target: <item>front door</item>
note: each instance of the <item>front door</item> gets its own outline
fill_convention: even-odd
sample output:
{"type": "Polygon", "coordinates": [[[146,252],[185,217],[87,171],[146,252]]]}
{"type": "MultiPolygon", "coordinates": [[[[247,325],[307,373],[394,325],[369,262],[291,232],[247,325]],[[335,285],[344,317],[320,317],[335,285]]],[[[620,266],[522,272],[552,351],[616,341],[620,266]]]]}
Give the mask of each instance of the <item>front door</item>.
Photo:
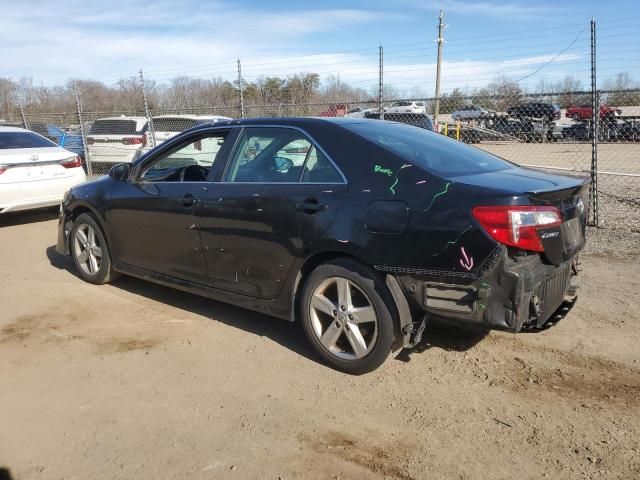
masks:
{"type": "Polygon", "coordinates": [[[129,182],[119,182],[112,192],[111,207],[105,216],[110,227],[112,248],[118,261],[141,268],[173,277],[206,284],[207,277],[198,225],[200,213],[201,200],[206,197],[210,187],[209,174],[217,163],[227,132],[220,131],[195,135],[176,145],[162,149],[154,157],[149,159],[135,179],[129,182]]]}
{"type": "Polygon", "coordinates": [[[263,299],[272,299],[280,294],[295,259],[304,255],[304,250],[329,227],[346,192],[345,179],[323,152],[308,139],[306,135],[297,129],[281,127],[245,127],[229,160],[222,182],[214,184],[207,193],[207,198],[201,205],[201,235],[211,286],[263,299]]]}

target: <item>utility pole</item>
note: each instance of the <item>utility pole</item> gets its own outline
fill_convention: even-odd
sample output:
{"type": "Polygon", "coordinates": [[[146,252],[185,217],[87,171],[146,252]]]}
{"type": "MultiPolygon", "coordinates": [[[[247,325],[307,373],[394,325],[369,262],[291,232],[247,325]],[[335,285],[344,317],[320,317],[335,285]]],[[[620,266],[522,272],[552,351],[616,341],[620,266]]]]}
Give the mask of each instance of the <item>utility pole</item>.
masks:
{"type": "Polygon", "coordinates": [[[442,47],[444,42],[443,31],[446,26],[443,22],[444,18],[444,14],[443,10],[440,10],[438,21],[437,53],[436,81],[435,94],[434,123],[437,131],[438,127],[438,119],[440,107],[440,83],[441,71],[442,51],[442,47]]]}
{"type": "Polygon", "coordinates": [[[91,176],[93,175],[91,158],[90,157],[88,150],[86,133],[82,113],[83,109],[81,100],[79,92],[75,83],[74,86],[74,91],[78,118],[83,145],[83,150],[85,158],[85,163],[88,175],[91,176]]]}
{"type": "Polygon", "coordinates": [[[243,90],[242,81],[241,66],[241,62],[239,58],[237,59],[238,81],[239,96],[240,104],[240,110],[241,118],[245,118],[244,107],[243,90]]]}
{"type": "Polygon", "coordinates": [[[145,113],[146,118],[148,123],[150,136],[149,141],[149,145],[151,148],[155,147],[155,133],[152,118],[150,113],[146,91],[146,86],[144,81],[143,72],[140,68],[139,74],[141,83],[145,113]]]}
{"type": "MultiPolygon", "coordinates": [[[[27,121],[23,106],[21,101],[19,104],[20,113],[22,118],[23,124],[23,128],[28,129],[29,129],[29,125],[27,121]]],[[[6,110],[9,111],[9,109],[6,110]]]]}
{"type": "Polygon", "coordinates": [[[381,44],[379,47],[379,92],[378,99],[379,111],[380,119],[384,120],[383,97],[383,47],[381,44]]]}
{"type": "Polygon", "coordinates": [[[591,77],[592,115],[591,122],[592,150],[591,173],[590,198],[589,207],[592,211],[593,225],[599,227],[598,196],[598,175],[597,171],[598,167],[598,161],[597,157],[598,149],[598,140],[599,128],[598,124],[600,111],[599,98],[599,93],[597,89],[596,62],[596,22],[592,16],[591,25],[591,77]]]}

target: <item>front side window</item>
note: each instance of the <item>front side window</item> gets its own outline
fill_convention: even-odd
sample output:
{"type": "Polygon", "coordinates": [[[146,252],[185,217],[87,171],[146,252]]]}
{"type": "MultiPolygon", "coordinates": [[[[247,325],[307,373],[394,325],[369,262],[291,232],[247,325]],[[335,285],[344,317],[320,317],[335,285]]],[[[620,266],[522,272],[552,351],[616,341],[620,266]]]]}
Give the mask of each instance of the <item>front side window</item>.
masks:
{"type": "Polygon", "coordinates": [[[228,165],[223,181],[241,183],[267,183],[332,182],[341,180],[339,173],[327,158],[321,154],[306,136],[298,130],[285,128],[262,128],[251,127],[245,128],[239,140],[238,145],[228,165]]]}
{"type": "Polygon", "coordinates": [[[146,181],[202,181],[206,180],[209,170],[215,163],[225,138],[225,133],[217,133],[204,136],[181,145],[163,155],[145,169],[141,178],[146,181]]]}

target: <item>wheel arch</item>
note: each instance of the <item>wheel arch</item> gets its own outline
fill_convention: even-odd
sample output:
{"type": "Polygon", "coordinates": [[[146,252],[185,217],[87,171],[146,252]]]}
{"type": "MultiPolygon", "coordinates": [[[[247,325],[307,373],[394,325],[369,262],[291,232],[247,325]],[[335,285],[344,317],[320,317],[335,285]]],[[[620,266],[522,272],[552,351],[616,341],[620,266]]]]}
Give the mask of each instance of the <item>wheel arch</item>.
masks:
{"type": "Polygon", "coordinates": [[[107,241],[107,246],[111,254],[111,243],[109,235],[104,223],[102,216],[98,213],[94,207],[87,203],[83,202],[79,202],[67,207],[69,214],[68,221],[74,223],[78,216],[84,213],[88,213],[94,218],[106,239],[107,241]]]}
{"type": "MultiPolygon", "coordinates": [[[[341,258],[354,260],[364,265],[368,264],[356,255],[344,251],[334,250],[319,252],[309,257],[305,260],[297,271],[292,290],[292,294],[290,312],[290,321],[295,323],[300,306],[300,295],[305,282],[309,275],[315,268],[324,263],[341,258]]],[[[407,325],[412,322],[411,310],[407,301],[396,278],[391,275],[380,272],[382,279],[387,287],[390,299],[393,303],[392,307],[393,311],[392,314],[396,330],[396,339],[393,350],[395,351],[403,346],[406,341],[403,337],[402,333],[407,325]]]]}

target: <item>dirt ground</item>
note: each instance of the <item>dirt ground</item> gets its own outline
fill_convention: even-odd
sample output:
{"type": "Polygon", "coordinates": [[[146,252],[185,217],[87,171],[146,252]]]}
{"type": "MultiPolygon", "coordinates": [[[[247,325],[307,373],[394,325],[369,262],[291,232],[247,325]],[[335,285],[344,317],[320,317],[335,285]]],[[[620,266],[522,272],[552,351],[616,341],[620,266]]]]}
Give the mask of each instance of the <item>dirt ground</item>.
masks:
{"type": "Polygon", "coordinates": [[[306,344],[299,326],[131,278],[100,287],[81,282],[70,270],[70,260],[55,254],[56,223],[54,213],[38,212],[0,218],[0,463],[13,479],[55,479],[386,478],[417,479],[640,478],[640,259],[636,250],[583,254],[582,291],[576,306],[554,328],[535,334],[486,333],[438,324],[430,325],[420,348],[389,361],[374,373],[354,378],[321,365],[306,344]]]}

